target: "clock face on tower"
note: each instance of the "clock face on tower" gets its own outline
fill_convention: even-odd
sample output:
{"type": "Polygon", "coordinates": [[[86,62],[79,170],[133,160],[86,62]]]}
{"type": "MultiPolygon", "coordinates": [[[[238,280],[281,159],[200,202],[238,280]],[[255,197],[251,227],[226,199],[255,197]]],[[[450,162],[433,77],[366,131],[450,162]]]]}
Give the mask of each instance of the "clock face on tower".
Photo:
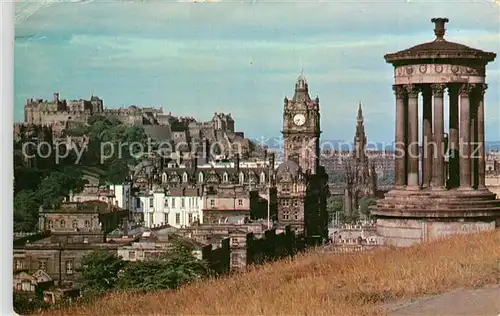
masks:
{"type": "Polygon", "coordinates": [[[298,126],[302,126],[305,122],[305,116],[302,114],[296,114],[293,118],[293,120],[294,124],[298,126]]]}

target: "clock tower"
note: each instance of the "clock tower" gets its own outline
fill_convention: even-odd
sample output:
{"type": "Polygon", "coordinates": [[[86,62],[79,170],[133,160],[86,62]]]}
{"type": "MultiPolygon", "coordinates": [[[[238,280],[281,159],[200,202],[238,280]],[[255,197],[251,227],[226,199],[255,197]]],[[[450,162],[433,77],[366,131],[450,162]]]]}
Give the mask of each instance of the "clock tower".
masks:
{"type": "Polygon", "coordinates": [[[284,152],[285,160],[289,160],[293,161],[300,167],[303,172],[308,172],[315,175],[318,172],[320,148],[319,149],[320,129],[319,97],[311,101],[308,90],[308,84],[304,76],[300,75],[295,86],[295,93],[292,99],[285,97],[284,102],[283,130],[284,144],[284,152]]]}

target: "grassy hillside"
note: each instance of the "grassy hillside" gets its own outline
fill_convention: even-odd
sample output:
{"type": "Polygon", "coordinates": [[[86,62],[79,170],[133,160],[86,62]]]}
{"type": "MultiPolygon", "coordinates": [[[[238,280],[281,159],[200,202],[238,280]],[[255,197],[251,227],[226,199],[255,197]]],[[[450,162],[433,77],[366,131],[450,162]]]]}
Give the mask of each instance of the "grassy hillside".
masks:
{"type": "Polygon", "coordinates": [[[443,241],[419,245],[404,249],[382,249],[370,253],[335,256],[326,252],[313,251],[288,261],[272,263],[240,275],[188,285],[175,292],[165,291],[145,294],[117,293],[108,295],[92,305],[80,306],[44,312],[44,315],[263,315],[384,315],[382,304],[393,299],[406,299],[428,294],[434,294],[461,287],[471,287],[500,282],[500,230],[478,234],[453,237],[443,241]]]}

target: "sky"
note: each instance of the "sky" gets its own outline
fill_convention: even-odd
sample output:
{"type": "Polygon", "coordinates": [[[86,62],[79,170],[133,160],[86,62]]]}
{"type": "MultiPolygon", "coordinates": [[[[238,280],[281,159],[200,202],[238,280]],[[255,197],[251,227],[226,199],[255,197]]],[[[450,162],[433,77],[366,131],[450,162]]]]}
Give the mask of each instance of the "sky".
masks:
{"type": "MultiPolygon", "coordinates": [[[[295,83],[302,70],[308,81],[311,97],[320,96],[322,138],[351,141],[354,136],[358,103],[362,101],[368,141],[387,142],[394,140],[395,99],[392,91],[393,69],[383,58],[384,54],[401,50],[434,39],[432,17],[448,17],[449,21],[445,39],[500,54],[500,6],[492,1],[339,1],[222,1],[218,3],[157,0],[128,1],[118,0],[29,1],[19,0],[16,5],[15,76],[15,121],[23,121],[23,107],[28,97],[50,99],[56,91],[65,99],[89,99],[92,94],[102,97],[105,106],[113,108],[132,105],[161,107],[174,115],[193,116],[199,120],[210,120],[214,112],[229,112],[236,120],[236,129],[253,138],[279,136],[282,126],[283,98],[293,96],[295,83]]],[[[487,66],[486,121],[486,140],[500,140],[500,62],[496,61],[487,66]]]]}

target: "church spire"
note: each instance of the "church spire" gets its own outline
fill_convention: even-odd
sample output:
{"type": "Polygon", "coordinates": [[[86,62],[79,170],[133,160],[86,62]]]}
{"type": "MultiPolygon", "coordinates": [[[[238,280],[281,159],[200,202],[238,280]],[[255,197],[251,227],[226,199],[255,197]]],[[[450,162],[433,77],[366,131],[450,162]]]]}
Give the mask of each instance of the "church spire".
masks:
{"type": "Polygon", "coordinates": [[[362,111],[362,105],[360,100],[359,104],[357,118],[358,124],[360,123],[358,122],[363,122],[364,120],[363,114],[362,111]]]}
{"type": "Polygon", "coordinates": [[[367,144],[366,143],[367,141],[365,132],[364,127],[364,120],[362,110],[362,105],[360,101],[359,104],[357,118],[357,122],[356,131],[354,139],[354,141],[355,157],[358,162],[364,162],[366,161],[365,150],[367,144]]]}

